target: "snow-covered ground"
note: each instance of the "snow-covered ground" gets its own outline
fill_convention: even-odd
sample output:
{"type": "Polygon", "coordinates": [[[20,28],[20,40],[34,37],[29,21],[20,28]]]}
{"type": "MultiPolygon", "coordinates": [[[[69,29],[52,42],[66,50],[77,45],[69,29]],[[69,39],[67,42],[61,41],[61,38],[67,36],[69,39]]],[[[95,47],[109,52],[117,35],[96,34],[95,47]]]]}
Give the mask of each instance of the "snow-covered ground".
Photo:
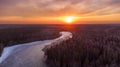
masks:
{"type": "Polygon", "coordinates": [[[2,55],[0,58],[0,67],[46,67],[46,64],[44,62],[45,58],[44,57],[44,51],[41,51],[46,47],[44,46],[52,45],[52,47],[54,43],[54,45],[60,43],[69,39],[72,38],[72,33],[68,32],[60,32],[61,36],[58,38],[51,40],[38,41],[29,43],[21,44],[17,44],[19,45],[4,48],[2,55]]]}

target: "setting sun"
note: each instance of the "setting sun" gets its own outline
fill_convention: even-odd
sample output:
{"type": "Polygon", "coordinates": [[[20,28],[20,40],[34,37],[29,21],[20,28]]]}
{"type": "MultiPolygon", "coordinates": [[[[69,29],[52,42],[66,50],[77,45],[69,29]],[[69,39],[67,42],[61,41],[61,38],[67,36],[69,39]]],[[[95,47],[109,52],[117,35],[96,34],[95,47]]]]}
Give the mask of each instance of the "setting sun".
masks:
{"type": "Polygon", "coordinates": [[[65,18],[66,23],[72,23],[74,19],[74,17],[73,16],[69,16],[65,18]]]}

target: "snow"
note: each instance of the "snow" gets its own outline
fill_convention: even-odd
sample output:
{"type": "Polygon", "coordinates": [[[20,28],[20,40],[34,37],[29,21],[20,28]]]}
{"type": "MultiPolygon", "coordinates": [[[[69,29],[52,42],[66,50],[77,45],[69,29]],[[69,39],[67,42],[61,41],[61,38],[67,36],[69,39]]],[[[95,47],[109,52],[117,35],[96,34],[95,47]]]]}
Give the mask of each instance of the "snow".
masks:
{"type": "Polygon", "coordinates": [[[46,67],[45,63],[44,62],[44,52],[42,51],[45,47],[49,45],[50,46],[54,46],[52,45],[53,43],[55,44],[53,45],[58,44],[71,38],[72,38],[72,33],[63,31],[64,32],[60,32],[61,36],[55,39],[50,40],[38,41],[28,43],[15,45],[16,46],[5,47],[2,54],[0,58],[0,67],[46,67]]]}
{"type": "Polygon", "coordinates": [[[15,49],[16,51],[16,48],[20,48],[20,47],[33,45],[39,43],[39,44],[45,41],[37,41],[35,42],[27,43],[23,44],[19,44],[14,46],[6,47],[4,48],[2,54],[0,58],[0,62],[1,64],[3,60],[4,61],[15,49]]]}

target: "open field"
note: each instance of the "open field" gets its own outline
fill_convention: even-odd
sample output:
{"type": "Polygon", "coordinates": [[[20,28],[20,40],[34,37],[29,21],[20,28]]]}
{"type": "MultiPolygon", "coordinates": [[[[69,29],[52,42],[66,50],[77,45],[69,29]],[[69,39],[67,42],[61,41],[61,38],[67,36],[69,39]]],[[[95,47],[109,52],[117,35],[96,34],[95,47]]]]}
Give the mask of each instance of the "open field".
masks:
{"type": "Polygon", "coordinates": [[[50,25],[42,25],[44,26],[40,25],[0,25],[0,54],[2,52],[3,48],[7,46],[11,46],[17,44],[26,43],[30,42],[43,40],[52,39],[58,37],[59,37],[59,31],[55,29],[57,28],[50,25]]]}
{"type": "Polygon", "coordinates": [[[41,41],[37,41],[23,44],[21,44],[9,47],[4,48],[2,55],[0,58],[0,67],[47,67],[46,63],[44,62],[45,60],[46,59],[44,53],[45,55],[44,51],[45,53],[45,47],[47,50],[48,46],[53,46],[64,41],[68,40],[68,39],[72,38],[72,33],[63,31],[64,32],[60,32],[61,36],[60,34],[60,37],[53,39],[41,41]],[[54,42],[54,45],[53,44],[54,42]]]}
{"type": "Polygon", "coordinates": [[[47,57],[46,62],[49,66],[54,67],[120,67],[120,25],[115,24],[107,25],[108,24],[100,25],[94,24],[88,25],[84,25],[84,24],[82,25],[0,25],[0,49],[1,53],[4,47],[13,45],[17,44],[30,42],[44,40],[49,39],[53,39],[57,37],[59,37],[59,32],[64,31],[68,31],[72,33],[73,34],[73,38],[69,40],[59,44],[47,50],[45,54],[47,57]]]}

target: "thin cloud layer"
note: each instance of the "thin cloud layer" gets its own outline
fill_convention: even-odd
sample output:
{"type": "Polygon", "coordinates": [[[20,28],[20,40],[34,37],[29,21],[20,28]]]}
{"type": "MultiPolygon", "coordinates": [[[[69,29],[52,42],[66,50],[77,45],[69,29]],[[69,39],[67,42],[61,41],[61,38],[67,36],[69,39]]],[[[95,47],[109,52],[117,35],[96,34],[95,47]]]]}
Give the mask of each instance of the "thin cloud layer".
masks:
{"type": "Polygon", "coordinates": [[[73,15],[82,16],[80,15],[84,16],[101,15],[118,14],[120,14],[120,0],[0,0],[0,17],[7,16],[19,16],[23,17],[38,16],[42,17],[51,16],[58,16],[71,15],[69,14],[73,15]]]}

